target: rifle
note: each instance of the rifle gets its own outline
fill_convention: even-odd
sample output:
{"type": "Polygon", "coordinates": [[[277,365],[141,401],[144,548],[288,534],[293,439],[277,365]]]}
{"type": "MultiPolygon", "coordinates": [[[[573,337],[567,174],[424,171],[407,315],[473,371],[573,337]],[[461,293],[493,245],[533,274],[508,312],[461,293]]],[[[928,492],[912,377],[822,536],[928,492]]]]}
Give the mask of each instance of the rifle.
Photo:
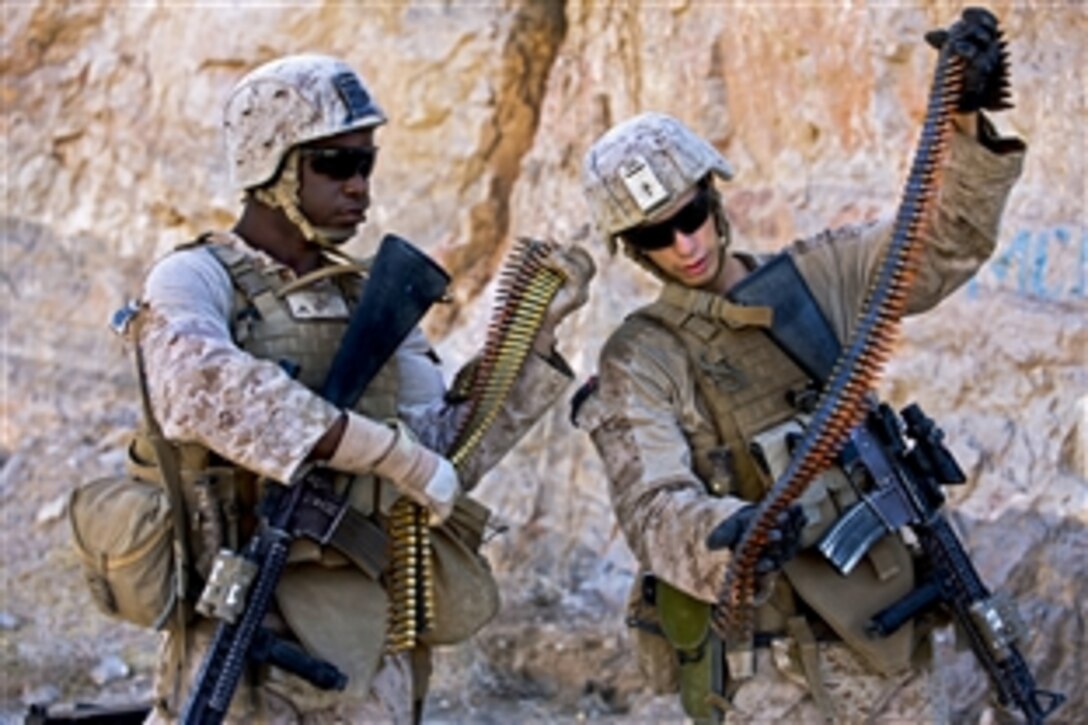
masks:
{"type": "MultiPolygon", "coordinates": [[[[1064,695],[1038,689],[1030,669],[1014,643],[1025,629],[1013,604],[1004,595],[992,595],[982,581],[963,546],[941,510],[945,500],[941,486],[960,484],[967,479],[951,452],[943,443],[944,432],[915,404],[905,407],[900,417],[886,404],[875,405],[870,394],[861,401],[867,412],[858,425],[851,429],[837,461],[853,481],[864,471],[873,486],[846,510],[816,545],[837,570],[847,575],[880,538],[903,527],[911,528],[922,549],[926,576],[922,585],[872,618],[868,628],[873,636],[889,636],[911,618],[932,607],[943,606],[950,610],[991,682],[1001,704],[1018,707],[1032,725],[1040,722],[1064,702],[1064,695]]],[[[768,336],[816,382],[829,379],[841,348],[829,324],[788,254],[779,254],[747,277],[729,294],[733,300],[750,305],[770,305],[773,309],[773,320],[768,336]]]]}
{"type": "MultiPolygon", "coordinates": [[[[348,678],[333,664],[313,656],[262,626],[286,563],[291,541],[303,536],[338,549],[375,578],[388,565],[388,536],[376,523],[349,507],[347,493],[337,494],[335,486],[338,474],[328,469],[312,466],[287,487],[268,482],[259,507],[260,526],[240,553],[219,552],[197,610],[221,619],[183,710],[182,722],[188,725],[218,724],[224,719],[245,668],[250,662],[268,662],[294,674],[322,689],[344,690],[348,678]]],[[[349,322],[320,394],[339,408],[353,408],[372,378],[385,363],[434,301],[443,297],[450,277],[424,254],[400,237],[386,234],[372,265],[366,286],[349,322]]]]}
{"type": "Polygon", "coordinates": [[[861,466],[874,481],[873,489],[852,505],[820,541],[817,547],[841,573],[848,573],[877,539],[906,525],[913,532],[923,553],[923,583],[900,600],[873,616],[866,627],[873,637],[888,636],[912,618],[938,605],[951,613],[989,679],[1001,705],[1017,707],[1031,725],[1041,723],[1066,700],[1063,694],[1038,689],[1034,676],[1015,643],[1027,632],[1014,603],[1001,593],[993,594],[984,584],[963,545],[941,510],[945,500],[941,485],[964,483],[966,479],[956,460],[942,442],[943,431],[914,403],[901,410],[901,418],[885,403],[871,410],[862,425],[855,428],[843,453],[843,468],[849,474],[861,466]]]}
{"type": "Polygon", "coordinates": [[[25,714],[24,725],[142,725],[154,708],[150,702],[141,702],[112,705],[104,705],[78,702],[73,704],[48,705],[40,703],[31,704],[25,714]]]}

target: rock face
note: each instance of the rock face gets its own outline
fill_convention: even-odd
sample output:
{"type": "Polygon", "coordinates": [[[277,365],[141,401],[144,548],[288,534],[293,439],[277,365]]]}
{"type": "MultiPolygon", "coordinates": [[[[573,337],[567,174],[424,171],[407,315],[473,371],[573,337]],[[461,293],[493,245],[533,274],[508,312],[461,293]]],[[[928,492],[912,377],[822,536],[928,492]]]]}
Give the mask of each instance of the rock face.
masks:
{"type": "MultiPolygon", "coordinates": [[[[154,258],[203,230],[228,225],[238,205],[228,183],[217,127],[225,94],[246,70],[280,54],[310,50],[339,54],[359,69],[392,120],[380,133],[374,212],[352,249],[363,255],[386,231],[397,231],[439,258],[456,278],[453,303],[431,314],[427,326],[452,370],[473,351],[486,326],[496,271],[516,235],[549,236],[590,246],[601,270],[589,304],[561,329],[562,346],[580,378],[592,373],[600,343],[626,310],[653,295],[654,283],[598,246],[579,187],[580,156],[607,126],[645,109],[672,112],[717,144],[739,172],[724,192],[738,245],[764,251],[827,226],[893,213],[922,119],[934,55],[920,40],[925,30],[952,21],[959,7],[935,2],[888,6],[828,2],[778,8],[749,3],[519,1],[271,4],[267,5],[119,4],[103,0],[64,4],[30,1],[5,4],[0,51],[3,145],[4,386],[0,501],[4,508],[4,613],[21,626],[3,632],[3,701],[15,704],[61,678],[65,695],[93,697],[92,668],[114,654],[134,669],[126,687],[144,693],[152,655],[149,635],[89,614],[62,519],[38,514],[81,479],[119,469],[119,448],[138,411],[126,354],[102,325],[111,310],[139,289],[140,273],[154,258]]],[[[997,118],[999,126],[1030,141],[1026,170],[1009,203],[998,252],[973,281],[928,316],[909,321],[882,388],[897,405],[916,399],[942,424],[969,477],[967,485],[950,492],[957,523],[986,581],[1016,597],[1031,629],[1023,648],[1043,685],[1069,694],[1062,722],[1088,718],[1084,688],[1088,485],[1088,252],[1085,73],[1088,14],[1078,2],[1040,7],[996,1],[1010,43],[1016,109],[997,118]]],[[[611,516],[607,491],[595,454],[558,407],[480,488],[510,529],[485,548],[503,581],[506,608],[500,622],[444,659],[471,665],[436,680],[436,714],[493,712],[505,697],[538,697],[525,715],[673,713],[640,691],[620,614],[634,565],[611,516]]],[[[984,677],[966,655],[948,654],[954,706],[972,719],[987,709],[984,677]]]]}

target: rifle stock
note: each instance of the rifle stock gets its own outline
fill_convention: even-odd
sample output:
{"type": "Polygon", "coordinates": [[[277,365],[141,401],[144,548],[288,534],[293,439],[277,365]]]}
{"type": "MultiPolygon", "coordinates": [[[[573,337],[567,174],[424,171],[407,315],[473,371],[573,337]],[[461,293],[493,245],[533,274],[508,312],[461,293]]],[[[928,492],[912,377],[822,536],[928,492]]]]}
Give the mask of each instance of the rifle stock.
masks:
{"type": "MultiPolygon", "coordinates": [[[[182,721],[187,725],[206,725],[222,723],[247,663],[265,661],[298,675],[321,689],[344,689],[348,678],[332,664],[312,656],[262,627],[287,561],[291,541],[304,534],[324,544],[335,539],[337,529],[348,511],[346,496],[336,497],[332,471],[313,467],[287,488],[270,482],[260,506],[261,524],[240,555],[227,552],[252,574],[252,583],[245,586],[227,581],[221,601],[245,602],[238,611],[225,606],[216,612],[221,618],[183,710],[182,721]]],[[[338,408],[352,408],[377,373],[433,303],[445,294],[449,276],[424,254],[400,237],[386,234],[370,270],[369,279],[349,323],[320,393],[338,408]]],[[[369,520],[364,540],[379,551],[356,553],[361,567],[381,571],[386,562],[385,533],[369,520]]]]}

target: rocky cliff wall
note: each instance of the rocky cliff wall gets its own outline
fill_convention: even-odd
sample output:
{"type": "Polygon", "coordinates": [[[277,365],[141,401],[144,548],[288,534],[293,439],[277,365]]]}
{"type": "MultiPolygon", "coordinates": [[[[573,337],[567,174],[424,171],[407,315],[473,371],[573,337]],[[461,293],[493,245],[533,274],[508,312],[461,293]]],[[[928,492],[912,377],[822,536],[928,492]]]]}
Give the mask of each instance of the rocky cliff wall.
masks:
{"type": "MultiPolygon", "coordinates": [[[[0,503],[5,508],[3,630],[4,699],[33,698],[62,668],[114,653],[134,668],[128,687],[145,685],[149,656],[143,634],[87,617],[57,505],[73,482],[120,465],[115,448],[137,412],[128,362],[103,325],[109,311],[138,289],[141,271],[157,256],[202,230],[229,224],[237,204],[227,185],[218,129],[220,107],[230,86],[249,68],[283,53],[316,50],[343,56],[362,72],[392,120],[379,136],[382,154],[375,178],[375,210],[353,249],[364,254],[385,231],[398,231],[438,257],[456,276],[455,303],[433,314],[427,323],[452,371],[483,337],[496,270],[514,235],[550,236],[591,246],[601,270],[588,307],[562,328],[563,348],[581,378],[591,373],[600,343],[625,310],[652,295],[654,284],[597,246],[577,182],[581,155],[611,123],[648,108],[673,113],[715,142],[739,171],[724,193],[739,244],[763,251],[834,224],[893,213],[923,112],[934,55],[919,38],[958,14],[959,3],[558,2],[204,3],[26,2],[4,3],[2,37],[3,269],[4,383],[0,503]]],[[[910,321],[882,386],[893,402],[920,401],[942,424],[969,474],[968,485],[952,493],[957,521],[989,582],[1015,595],[1037,631],[1024,648],[1046,684],[1070,691],[1069,722],[1088,715],[1081,683],[1085,669],[1084,562],[1088,553],[1088,386],[1086,166],[1088,12],[1081,2],[993,2],[1010,38],[1015,106],[998,124],[1030,141],[1026,170],[1009,203],[998,252],[971,283],[927,316],[910,321]]],[[[482,494],[511,528],[486,548],[503,581],[507,607],[500,623],[448,657],[472,665],[441,685],[474,693],[543,695],[572,707],[641,713],[619,612],[633,563],[610,515],[606,489],[594,453],[557,408],[482,486],[482,494]]],[[[982,712],[985,683],[966,657],[949,653],[957,705],[966,715],[982,712]]],[[[78,673],[52,697],[94,688],[78,673]]],[[[452,698],[449,714],[472,712],[474,701],[452,698]]]]}

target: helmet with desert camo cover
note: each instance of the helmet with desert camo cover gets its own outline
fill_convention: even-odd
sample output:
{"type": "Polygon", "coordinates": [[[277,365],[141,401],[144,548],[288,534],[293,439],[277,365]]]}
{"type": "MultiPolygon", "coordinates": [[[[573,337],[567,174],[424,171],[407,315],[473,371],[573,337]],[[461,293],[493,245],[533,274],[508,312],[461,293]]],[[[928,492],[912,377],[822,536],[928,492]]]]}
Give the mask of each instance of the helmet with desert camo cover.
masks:
{"type": "Polygon", "coordinates": [[[711,173],[727,181],[734,175],[731,166],[719,151],[674,117],[656,112],[647,112],[615,125],[594,143],[584,156],[582,176],[583,188],[595,222],[611,247],[620,233],[627,229],[656,221],[655,213],[668,208],[711,173]]]}
{"type": "Polygon", "coordinates": [[[301,54],[283,57],[258,67],[241,79],[232,92],[225,106],[223,123],[232,179],[238,189],[249,189],[263,185],[273,180],[286,154],[295,146],[346,132],[377,127],[387,120],[360,77],[352,68],[339,59],[319,54],[301,54]]]}
{"type": "Polygon", "coordinates": [[[301,209],[298,167],[299,149],[304,144],[350,132],[372,129],[386,122],[386,115],[376,103],[358,74],[342,60],[319,54],[297,54],[273,60],[253,70],[239,81],[226,103],[223,122],[232,180],[235,186],[271,208],[279,208],[308,240],[330,250],[354,235],[355,225],[333,228],[315,227],[301,209]]]}

